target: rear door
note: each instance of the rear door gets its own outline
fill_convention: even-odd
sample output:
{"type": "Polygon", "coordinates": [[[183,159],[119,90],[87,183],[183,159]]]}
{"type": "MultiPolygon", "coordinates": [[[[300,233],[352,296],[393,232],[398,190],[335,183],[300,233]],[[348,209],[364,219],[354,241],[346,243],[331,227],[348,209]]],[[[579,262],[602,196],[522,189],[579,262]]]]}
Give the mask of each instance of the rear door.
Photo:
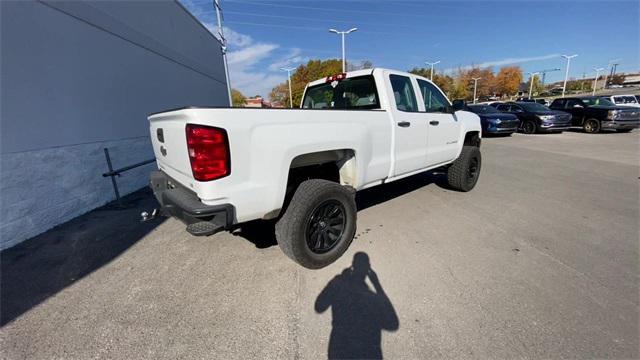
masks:
{"type": "Polygon", "coordinates": [[[582,125],[583,120],[585,116],[585,106],[580,99],[567,99],[564,109],[557,109],[567,112],[571,114],[572,118],[572,124],[577,126],[582,125]]]}
{"type": "Polygon", "coordinates": [[[427,165],[431,166],[446,162],[454,159],[457,155],[460,126],[456,118],[450,111],[450,103],[438,88],[428,81],[421,79],[416,79],[424,106],[424,114],[425,120],[428,125],[426,146],[427,152],[427,165]]]}
{"type": "Polygon", "coordinates": [[[428,124],[424,117],[424,114],[419,111],[419,104],[417,100],[417,95],[415,91],[416,85],[414,80],[407,76],[392,73],[388,75],[387,93],[393,94],[390,103],[390,109],[394,124],[394,140],[395,144],[394,153],[395,161],[392,176],[399,176],[426,167],[427,161],[426,145],[427,143],[427,128],[428,124]]]}

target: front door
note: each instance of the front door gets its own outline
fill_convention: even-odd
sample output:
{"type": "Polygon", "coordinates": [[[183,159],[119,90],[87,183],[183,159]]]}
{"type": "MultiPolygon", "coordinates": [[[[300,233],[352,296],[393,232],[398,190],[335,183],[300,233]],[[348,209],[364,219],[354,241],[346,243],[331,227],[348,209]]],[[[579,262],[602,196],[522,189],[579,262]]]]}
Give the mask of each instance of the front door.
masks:
{"type": "Polygon", "coordinates": [[[420,90],[420,94],[424,103],[425,120],[428,125],[427,134],[427,166],[433,166],[453,160],[456,157],[459,146],[458,142],[460,137],[460,125],[457,119],[450,111],[450,104],[442,92],[435,86],[431,83],[425,80],[417,79],[417,83],[420,90]]]}
{"type": "Polygon", "coordinates": [[[394,154],[395,160],[392,172],[392,176],[397,176],[421,169],[427,166],[427,130],[428,122],[424,119],[424,114],[419,111],[416,93],[411,78],[403,75],[389,74],[390,93],[393,94],[394,102],[391,110],[394,123],[394,134],[395,145],[394,154]]]}

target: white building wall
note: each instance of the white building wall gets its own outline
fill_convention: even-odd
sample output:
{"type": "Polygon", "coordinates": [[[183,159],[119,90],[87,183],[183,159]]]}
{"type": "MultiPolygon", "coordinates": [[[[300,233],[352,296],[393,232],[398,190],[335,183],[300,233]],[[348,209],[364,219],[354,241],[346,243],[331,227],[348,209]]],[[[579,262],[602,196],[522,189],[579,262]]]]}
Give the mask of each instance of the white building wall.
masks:
{"type": "MultiPolygon", "coordinates": [[[[115,169],[154,157],[149,141],[146,116],[150,113],[176,107],[229,105],[220,45],[216,39],[176,2],[168,1],[72,1],[64,2],[0,1],[1,50],[0,59],[0,249],[6,248],[114,199],[110,179],[101,176],[107,169],[103,148],[109,148],[115,169]]],[[[129,171],[117,180],[122,195],[145,186],[153,164],[129,171]]]]}

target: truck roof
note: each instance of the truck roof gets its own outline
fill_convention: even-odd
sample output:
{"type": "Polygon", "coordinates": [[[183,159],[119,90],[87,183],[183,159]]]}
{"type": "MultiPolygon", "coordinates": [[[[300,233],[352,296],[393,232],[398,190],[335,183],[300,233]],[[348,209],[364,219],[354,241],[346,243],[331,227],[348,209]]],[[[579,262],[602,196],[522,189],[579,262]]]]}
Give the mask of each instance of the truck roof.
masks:
{"type": "MultiPolygon", "coordinates": [[[[375,72],[388,70],[399,74],[404,74],[408,76],[416,76],[422,78],[424,77],[415,74],[411,74],[406,72],[390,69],[376,67],[371,69],[356,70],[348,72],[346,72],[346,78],[350,78],[355,77],[366,75],[371,75],[375,72]]],[[[325,83],[326,81],[326,77],[311,82],[306,85],[309,87],[325,83]]],[[[338,74],[333,74],[336,75],[338,74]]],[[[429,79],[424,79],[427,80],[429,79]]]]}

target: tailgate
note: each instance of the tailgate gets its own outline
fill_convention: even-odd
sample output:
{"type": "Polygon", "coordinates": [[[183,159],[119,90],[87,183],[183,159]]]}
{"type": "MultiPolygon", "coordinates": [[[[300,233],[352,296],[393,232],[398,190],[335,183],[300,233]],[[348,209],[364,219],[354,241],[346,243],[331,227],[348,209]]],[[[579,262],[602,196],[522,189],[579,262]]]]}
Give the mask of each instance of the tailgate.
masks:
{"type": "Polygon", "coordinates": [[[150,127],[150,135],[153,148],[159,169],[185,186],[191,188],[194,181],[187,149],[186,134],[185,128],[188,120],[187,110],[179,110],[170,112],[153,115],[149,117],[150,127]]]}

